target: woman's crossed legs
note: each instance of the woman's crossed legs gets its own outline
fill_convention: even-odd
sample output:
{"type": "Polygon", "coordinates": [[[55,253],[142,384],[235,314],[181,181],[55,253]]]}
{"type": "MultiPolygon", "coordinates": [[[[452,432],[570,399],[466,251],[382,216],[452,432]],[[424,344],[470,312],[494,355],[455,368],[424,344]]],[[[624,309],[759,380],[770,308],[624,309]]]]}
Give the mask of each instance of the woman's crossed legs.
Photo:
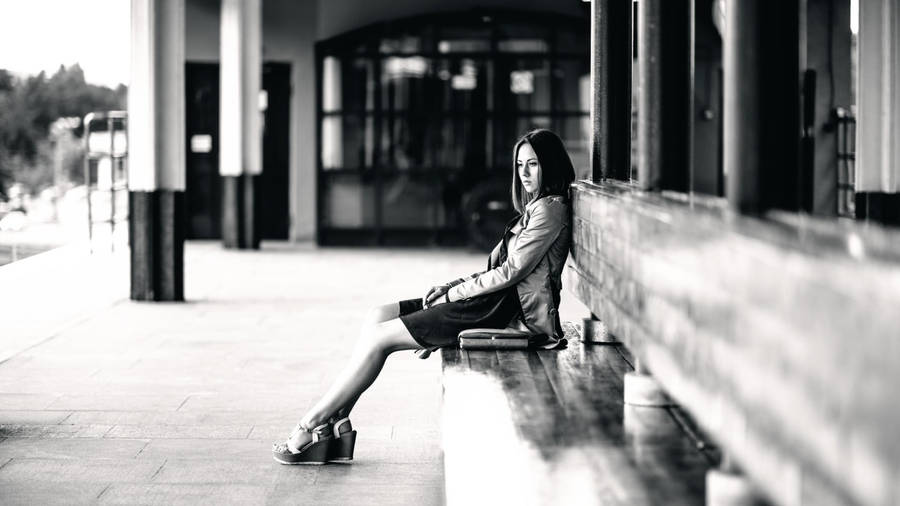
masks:
{"type": "MultiPolygon", "coordinates": [[[[359,397],[376,379],[389,355],[396,351],[423,348],[413,338],[404,324],[399,318],[399,303],[392,303],[372,308],[363,325],[354,350],[348,363],[328,390],[318,402],[301,418],[300,423],[305,428],[312,428],[325,423],[332,417],[342,418],[348,416],[359,397]]],[[[300,447],[311,439],[311,434],[304,432],[294,433],[296,447],[300,447]]]]}

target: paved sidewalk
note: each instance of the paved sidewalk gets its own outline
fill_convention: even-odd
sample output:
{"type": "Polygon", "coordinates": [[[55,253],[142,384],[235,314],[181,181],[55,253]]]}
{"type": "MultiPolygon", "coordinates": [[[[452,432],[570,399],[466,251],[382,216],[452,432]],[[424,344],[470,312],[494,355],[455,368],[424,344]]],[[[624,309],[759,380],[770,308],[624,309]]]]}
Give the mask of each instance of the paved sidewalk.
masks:
{"type": "Polygon", "coordinates": [[[441,394],[439,357],[419,361],[409,352],[392,355],[381,377],[357,405],[352,418],[359,433],[355,462],[349,466],[306,467],[277,465],[269,452],[271,441],[283,438],[300,416],[337,374],[368,306],[419,295],[433,282],[442,282],[480,269],[485,256],[464,251],[341,249],[266,244],[261,252],[224,251],[217,243],[189,243],[185,251],[186,303],[139,303],[128,300],[127,255],[87,257],[62,249],[0,269],[1,348],[7,352],[0,366],[0,501],[4,504],[405,504],[426,505],[443,503],[439,415],[441,394]]]}
{"type": "Polygon", "coordinates": [[[127,264],[121,256],[85,258],[56,251],[55,269],[23,263],[12,275],[1,270],[4,318],[21,323],[4,326],[0,340],[11,357],[0,365],[0,486],[3,504],[140,503],[327,504],[439,504],[442,499],[442,474],[439,441],[439,360],[419,361],[409,353],[392,357],[383,375],[354,411],[354,423],[360,431],[355,464],[317,468],[279,466],[269,454],[270,441],[284,437],[303,411],[336,375],[367,306],[420,293],[429,282],[448,279],[481,263],[480,256],[457,252],[352,250],[283,247],[259,252],[223,251],[217,243],[189,243],[186,253],[186,304],[135,303],[127,300],[127,264]],[[11,350],[41,343],[17,354],[11,350]]]}

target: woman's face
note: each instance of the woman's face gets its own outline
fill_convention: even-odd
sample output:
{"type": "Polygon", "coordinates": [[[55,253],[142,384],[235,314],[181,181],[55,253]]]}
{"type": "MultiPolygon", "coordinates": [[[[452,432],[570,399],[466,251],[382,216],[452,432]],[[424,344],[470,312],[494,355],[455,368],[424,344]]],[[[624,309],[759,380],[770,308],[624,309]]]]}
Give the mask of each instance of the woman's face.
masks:
{"type": "Polygon", "coordinates": [[[529,143],[525,142],[520,147],[517,154],[516,167],[520,179],[524,188],[528,193],[533,194],[537,193],[541,187],[541,168],[537,156],[529,143]]]}

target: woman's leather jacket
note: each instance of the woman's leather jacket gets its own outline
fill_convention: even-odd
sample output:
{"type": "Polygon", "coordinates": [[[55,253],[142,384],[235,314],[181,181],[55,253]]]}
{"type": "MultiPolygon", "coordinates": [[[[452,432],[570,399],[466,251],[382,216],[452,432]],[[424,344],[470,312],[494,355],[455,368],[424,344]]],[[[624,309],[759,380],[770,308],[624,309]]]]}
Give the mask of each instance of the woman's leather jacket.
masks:
{"type": "Polygon", "coordinates": [[[528,203],[523,214],[508,231],[491,253],[487,270],[452,285],[448,293],[448,301],[466,299],[514,286],[517,291],[523,314],[523,322],[512,321],[510,325],[535,334],[543,334],[553,341],[563,336],[558,314],[561,286],[561,275],[570,247],[571,239],[569,206],[563,197],[556,195],[549,195],[528,203]],[[504,259],[504,240],[508,237],[504,259]]]}

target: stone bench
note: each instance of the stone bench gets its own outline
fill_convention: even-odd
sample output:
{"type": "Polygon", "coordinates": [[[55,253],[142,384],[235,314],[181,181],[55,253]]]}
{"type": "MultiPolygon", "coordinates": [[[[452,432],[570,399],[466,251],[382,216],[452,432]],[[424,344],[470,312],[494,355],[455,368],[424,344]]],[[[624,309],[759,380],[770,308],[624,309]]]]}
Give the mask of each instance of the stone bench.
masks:
{"type": "Polygon", "coordinates": [[[568,348],[550,351],[442,349],[443,383],[442,429],[447,504],[702,504],[704,496],[704,474],[717,457],[713,448],[698,449],[697,441],[687,436],[685,419],[676,408],[651,408],[627,406],[623,403],[623,375],[633,370],[631,354],[617,344],[592,344],[581,341],[581,324],[564,323],[568,348]]]}

